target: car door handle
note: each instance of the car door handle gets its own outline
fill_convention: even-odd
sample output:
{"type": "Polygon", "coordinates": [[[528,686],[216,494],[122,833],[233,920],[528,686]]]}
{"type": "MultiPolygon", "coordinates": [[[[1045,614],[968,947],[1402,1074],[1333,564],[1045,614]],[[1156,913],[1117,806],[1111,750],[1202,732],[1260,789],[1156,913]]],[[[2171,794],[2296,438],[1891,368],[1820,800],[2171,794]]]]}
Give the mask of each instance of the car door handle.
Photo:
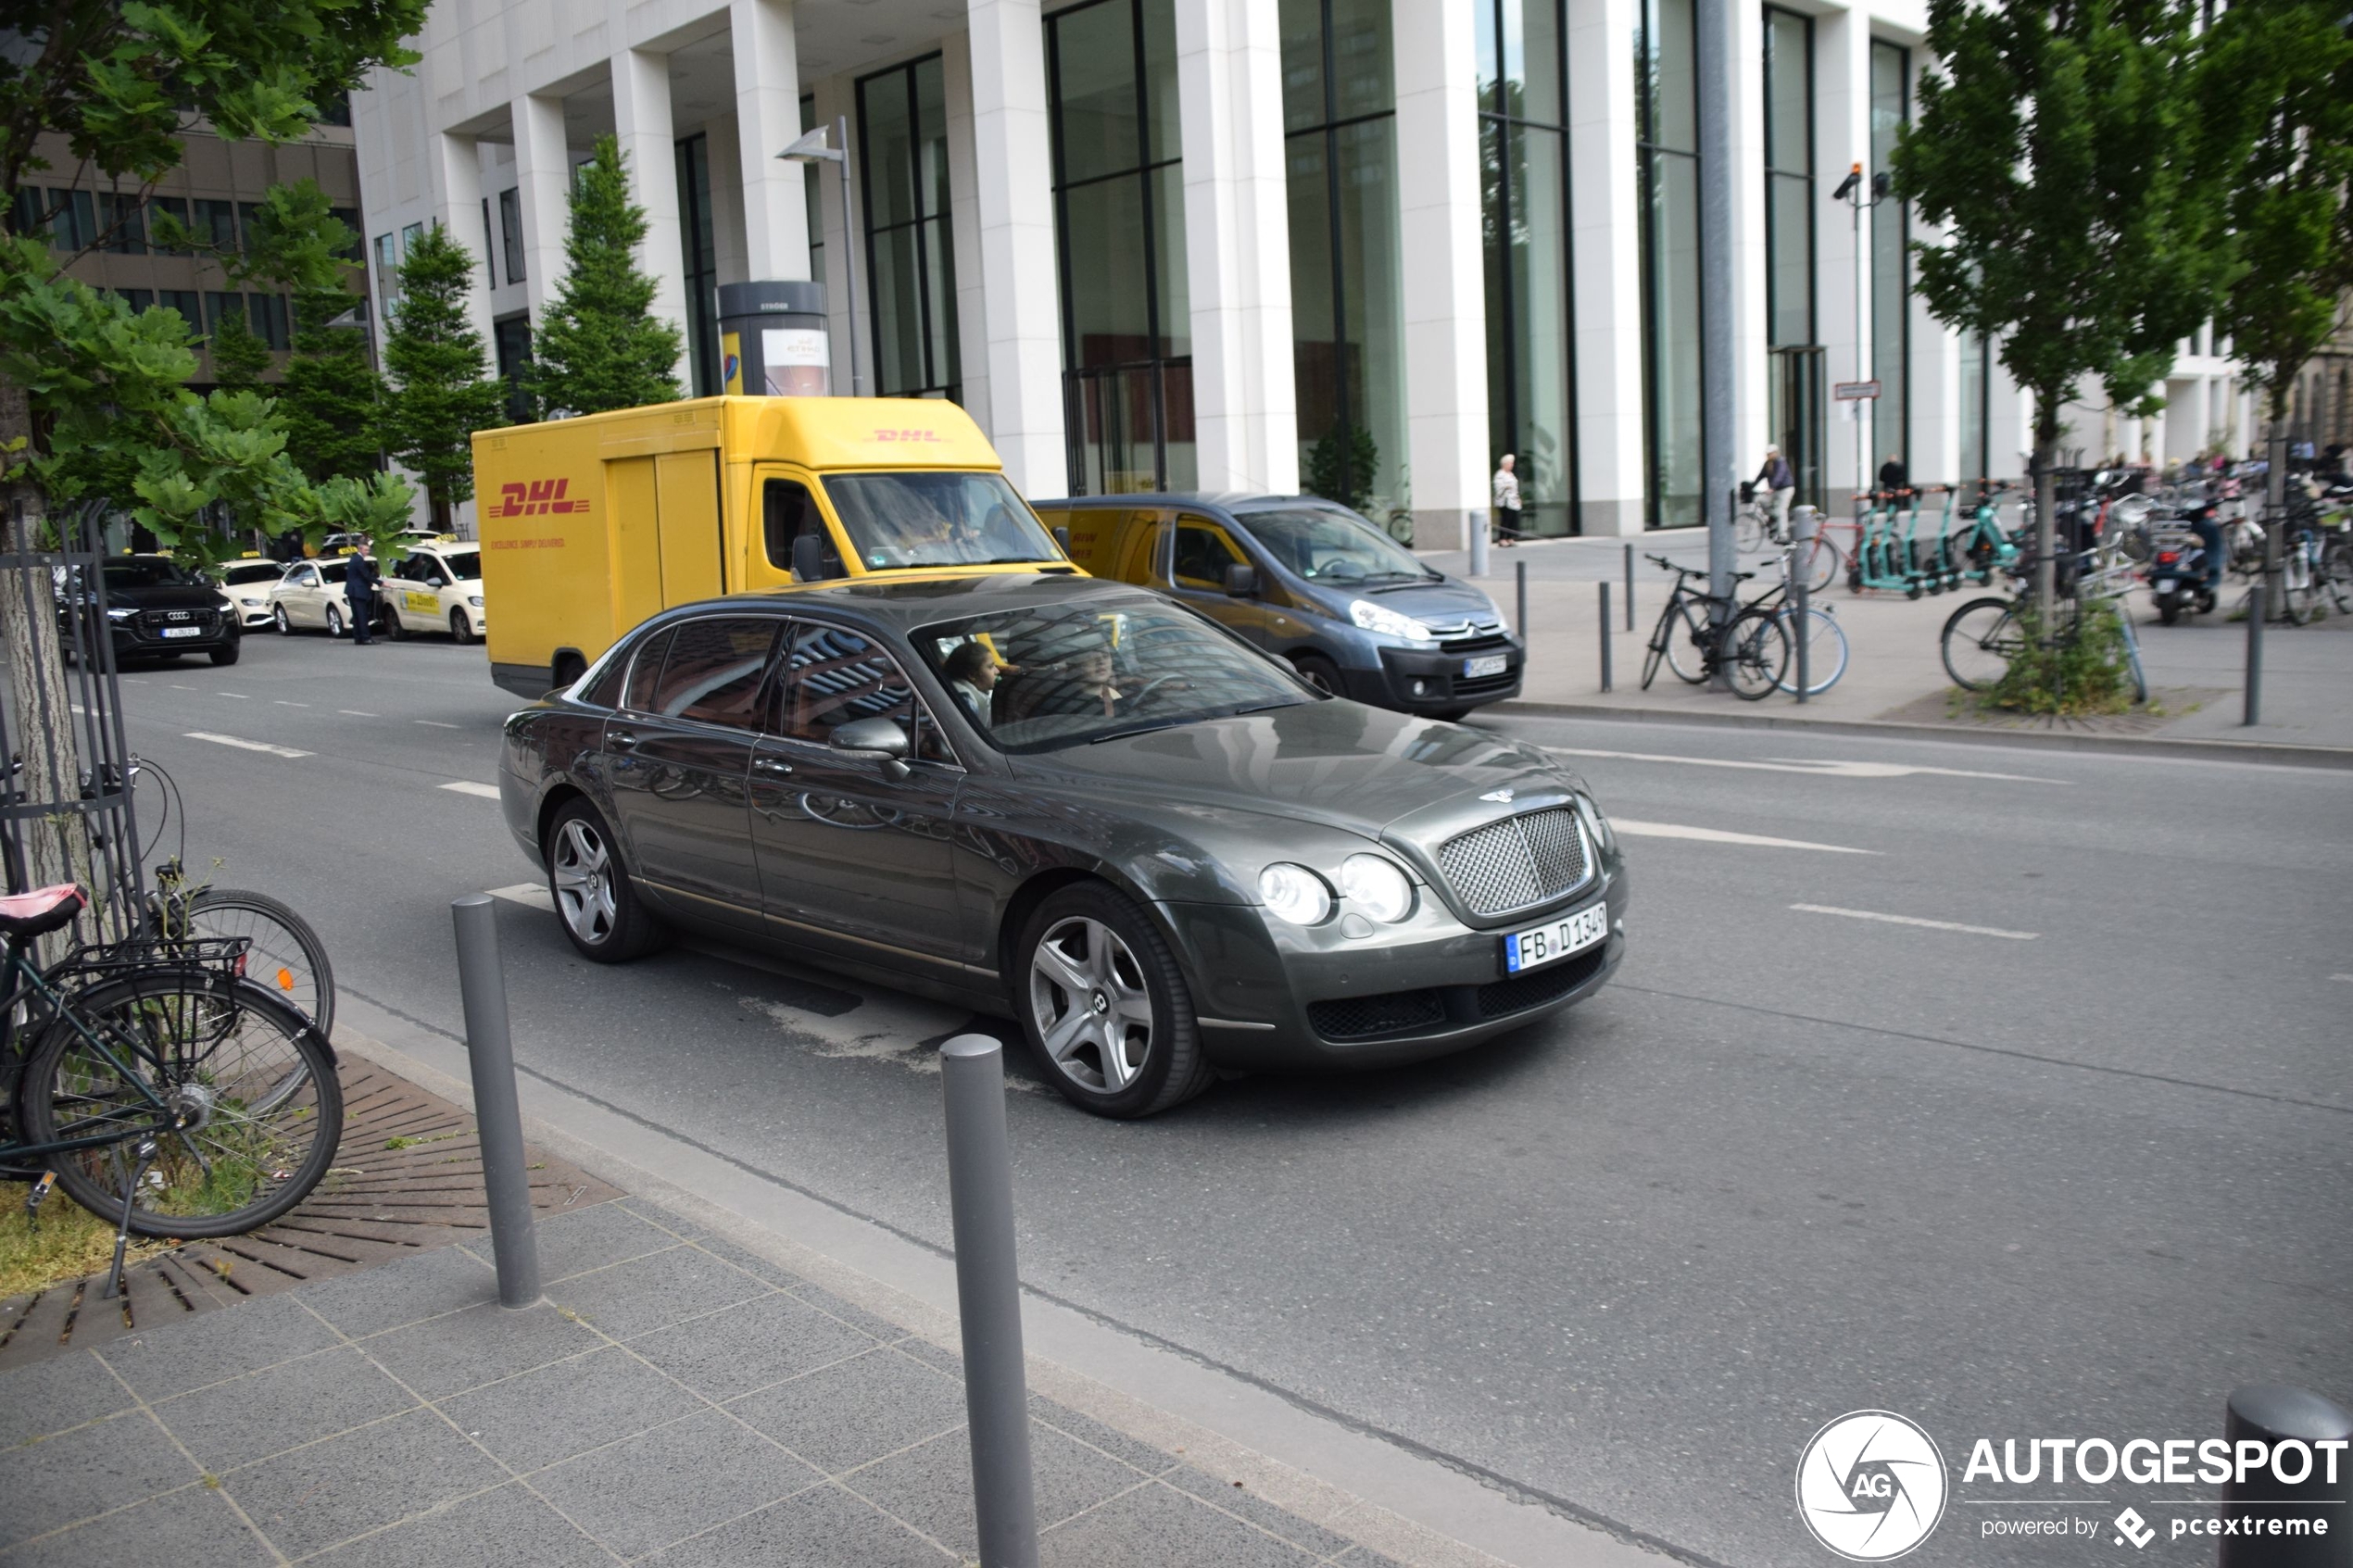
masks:
{"type": "Polygon", "coordinates": [[[638,738],[634,733],[624,732],[614,732],[608,734],[607,744],[613,750],[631,750],[638,745],[638,738]]]}
{"type": "Polygon", "coordinates": [[[755,771],[779,776],[791,774],[793,771],[792,764],[780,759],[762,757],[754,759],[752,765],[755,771]]]}

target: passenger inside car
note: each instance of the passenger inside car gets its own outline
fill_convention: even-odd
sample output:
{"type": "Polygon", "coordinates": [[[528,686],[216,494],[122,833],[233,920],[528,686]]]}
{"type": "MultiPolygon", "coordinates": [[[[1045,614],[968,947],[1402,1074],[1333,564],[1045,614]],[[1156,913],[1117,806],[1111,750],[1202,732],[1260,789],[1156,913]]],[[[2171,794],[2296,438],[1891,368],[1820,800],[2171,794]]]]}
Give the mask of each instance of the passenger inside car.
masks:
{"type": "Polygon", "coordinates": [[[976,724],[986,731],[992,722],[993,695],[1002,673],[1009,670],[1018,671],[1018,666],[1002,666],[986,644],[976,639],[959,644],[949,656],[941,670],[951,692],[976,724]]]}

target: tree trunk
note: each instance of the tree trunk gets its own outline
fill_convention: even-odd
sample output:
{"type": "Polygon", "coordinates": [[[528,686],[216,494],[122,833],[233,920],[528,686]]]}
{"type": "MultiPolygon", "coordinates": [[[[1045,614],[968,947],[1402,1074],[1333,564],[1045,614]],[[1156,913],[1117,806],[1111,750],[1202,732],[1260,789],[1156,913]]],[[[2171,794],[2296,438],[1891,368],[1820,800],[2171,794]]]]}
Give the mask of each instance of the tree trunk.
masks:
{"type": "Polygon", "coordinates": [[[2057,456],[2057,430],[2046,429],[2038,419],[2035,453],[2034,601],[2038,625],[2045,633],[2054,624],[2057,592],[2055,509],[2056,506],[2055,467],[2057,456]]]}
{"type": "Polygon", "coordinates": [[[2267,619],[2283,620],[2286,618],[2284,589],[2284,551],[2286,528],[2287,430],[2282,411],[2275,408],[2270,421],[2266,450],[2268,462],[2264,543],[2264,573],[2267,619]]]}

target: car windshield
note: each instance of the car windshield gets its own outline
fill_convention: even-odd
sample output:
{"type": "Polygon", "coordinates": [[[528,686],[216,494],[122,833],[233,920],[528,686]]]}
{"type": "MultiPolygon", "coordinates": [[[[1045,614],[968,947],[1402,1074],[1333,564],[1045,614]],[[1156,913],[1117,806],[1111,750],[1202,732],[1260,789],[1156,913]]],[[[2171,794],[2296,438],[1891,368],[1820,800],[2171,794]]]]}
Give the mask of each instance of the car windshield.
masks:
{"type": "Polygon", "coordinates": [[[227,585],[237,585],[275,581],[283,575],[284,569],[283,564],[272,562],[247,562],[233,564],[225,569],[222,579],[227,585]]]}
{"type": "Polygon", "coordinates": [[[869,570],[1031,562],[1060,562],[1063,558],[1030,509],[1000,474],[980,472],[921,471],[828,476],[823,483],[860,561],[869,570]]]}
{"type": "Polygon", "coordinates": [[[439,558],[459,582],[479,579],[481,575],[479,550],[459,552],[445,552],[439,558]]]}
{"type": "Polygon", "coordinates": [[[109,590],[196,583],[200,582],[174,561],[158,558],[132,558],[107,560],[103,568],[106,585],[109,590]]]}
{"type": "Polygon", "coordinates": [[[1006,611],[929,626],[911,639],[979,730],[1008,753],[1051,751],[1130,734],[1316,700],[1290,671],[1184,608],[1140,599],[1006,611]]]}
{"type": "Polygon", "coordinates": [[[1239,521],[1277,560],[1299,576],[1311,582],[1357,583],[1432,580],[1441,575],[1423,566],[1411,553],[1365,521],[1350,514],[1315,507],[1246,512],[1239,521]]]}

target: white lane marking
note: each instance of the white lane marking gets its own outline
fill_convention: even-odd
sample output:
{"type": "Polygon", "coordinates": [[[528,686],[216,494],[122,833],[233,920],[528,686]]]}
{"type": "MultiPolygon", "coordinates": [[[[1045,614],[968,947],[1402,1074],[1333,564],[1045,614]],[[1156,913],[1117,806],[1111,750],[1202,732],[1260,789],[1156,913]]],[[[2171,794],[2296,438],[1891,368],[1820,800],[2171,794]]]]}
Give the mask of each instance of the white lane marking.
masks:
{"type": "Polygon", "coordinates": [[[1788,906],[1793,910],[2016,940],[2035,940],[2038,934],[1885,913],[1802,903],[1788,906]]]}
{"type": "Polygon", "coordinates": [[[1867,849],[1687,825],[1648,822],[1611,816],[1610,824],[1622,835],[1672,838],[1743,846],[1872,855],[1882,853],[1867,849]]]}
{"type": "Polygon", "coordinates": [[[224,691],[218,691],[213,695],[241,700],[251,700],[250,696],[246,694],[240,694],[224,691]]]}
{"type": "Polygon", "coordinates": [[[1836,777],[1891,778],[1924,774],[2070,786],[2073,782],[2023,775],[1925,766],[1847,760],[1779,759],[1761,761],[1548,746],[1545,749],[1560,755],[1632,760],[1754,771],[1768,771],[1836,777]]]}
{"type": "Polygon", "coordinates": [[[2330,976],[2333,981],[2347,983],[2353,983],[2353,973],[2336,973],[2330,976]]]}
{"type": "Polygon", "coordinates": [[[461,727],[458,725],[437,721],[419,719],[412,721],[418,724],[426,726],[451,729],[457,729],[461,727]]]}
{"type": "Polygon", "coordinates": [[[298,708],[307,708],[311,705],[283,699],[273,699],[274,705],[297,707],[298,708]]]}
{"type": "Polygon", "coordinates": [[[514,902],[551,913],[556,909],[549,888],[541,884],[523,884],[486,890],[487,896],[514,902]]]}
{"type": "Polygon", "coordinates": [[[373,713],[361,710],[338,709],[337,713],[350,716],[375,717],[379,715],[373,713]]]}
{"type": "Polygon", "coordinates": [[[153,684],[148,678],[121,676],[120,681],[124,684],[153,684]]]}
{"type": "Polygon", "coordinates": [[[467,781],[455,781],[438,786],[445,790],[492,799],[500,798],[500,791],[497,785],[467,781]]]}
{"type": "Polygon", "coordinates": [[[171,689],[185,691],[194,691],[198,689],[187,685],[176,684],[168,684],[171,689]]]}
{"type": "Polygon", "coordinates": [[[247,750],[270,754],[289,759],[300,759],[313,754],[307,751],[218,734],[200,732],[187,732],[182,738],[192,738],[247,750]]]}

